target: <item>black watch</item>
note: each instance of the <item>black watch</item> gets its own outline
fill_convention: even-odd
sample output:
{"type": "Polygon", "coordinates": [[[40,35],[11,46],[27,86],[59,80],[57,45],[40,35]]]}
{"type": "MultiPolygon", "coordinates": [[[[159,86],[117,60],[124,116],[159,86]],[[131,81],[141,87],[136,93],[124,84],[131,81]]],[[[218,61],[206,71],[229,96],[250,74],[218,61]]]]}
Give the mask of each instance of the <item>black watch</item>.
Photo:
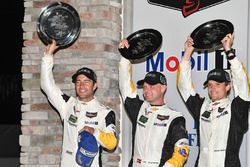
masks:
{"type": "Polygon", "coordinates": [[[226,51],[225,52],[227,60],[231,60],[235,58],[236,57],[234,49],[231,48],[230,50],[226,51]]]}

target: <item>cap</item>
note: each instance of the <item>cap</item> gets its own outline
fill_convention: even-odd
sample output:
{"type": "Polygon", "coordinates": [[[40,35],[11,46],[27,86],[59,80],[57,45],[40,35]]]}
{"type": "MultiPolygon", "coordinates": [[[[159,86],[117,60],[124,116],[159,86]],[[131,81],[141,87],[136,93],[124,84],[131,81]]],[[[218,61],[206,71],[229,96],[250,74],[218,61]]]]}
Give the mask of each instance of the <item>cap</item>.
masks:
{"type": "Polygon", "coordinates": [[[94,71],[93,70],[86,67],[84,67],[80,69],[76,71],[76,72],[72,77],[72,82],[75,83],[76,81],[77,76],[81,74],[85,75],[87,77],[92,80],[94,81],[92,82],[96,82],[97,81],[97,77],[94,71]]]}
{"type": "Polygon", "coordinates": [[[231,82],[231,80],[229,74],[229,73],[222,69],[214,69],[210,71],[207,76],[207,80],[202,84],[205,86],[206,86],[209,80],[213,80],[220,83],[225,82],[231,82]]]}
{"type": "Polygon", "coordinates": [[[77,164],[83,167],[90,167],[96,155],[97,155],[98,149],[97,141],[95,137],[90,133],[86,131],[82,131],[84,132],[79,133],[78,138],[78,148],[76,154],[76,160],[77,164]]]}
{"type": "Polygon", "coordinates": [[[151,85],[155,85],[155,84],[159,83],[163,85],[167,85],[167,81],[165,76],[161,73],[156,71],[152,71],[150,72],[149,72],[146,74],[144,79],[138,81],[137,84],[137,85],[141,86],[145,82],[151,85]]]}

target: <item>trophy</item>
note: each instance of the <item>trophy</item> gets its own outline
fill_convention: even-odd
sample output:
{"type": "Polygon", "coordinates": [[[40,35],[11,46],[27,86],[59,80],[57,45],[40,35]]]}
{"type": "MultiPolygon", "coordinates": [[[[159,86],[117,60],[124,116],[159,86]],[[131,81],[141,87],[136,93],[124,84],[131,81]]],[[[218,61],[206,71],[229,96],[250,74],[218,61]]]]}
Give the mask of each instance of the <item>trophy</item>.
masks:
{"type": "Polygon", "coordinates": [[[80,33],[81,28],[81,24],[79,16],[77,12],[73,7],[66,3],[60,2],[54,2],[47,5],[49,6],[44,7],[40,13],[37,23],[37,31],[38,35],[42,42],[46,45],[52,42],[52,40],[55,40],[58,46],[64,48],[62,47],[67,47],[71,45],[78,37],[80,33]]]}
{"type": "Polygon", "coordinates": [[[234,31],[234,27],[232,23],[226,20],[219,19],[217,20],[213,20],[202,24],[195,29],[191,34],[191,38],[192,38],[194,43],[194,47],[197,49],[215,49],[221,47],[221,41],[227,34],[235,32],[234,31]]]}
{"type": "Polygon", "coordinates": [[[160,47],[162,43],[162,36],[160,32],[154,29],[141,29],[143,30],[139,30],[133,33],[126,38],[127,39],[130,46],[128,47],[130,48],[120,48],[119,51],[124,58],[131,60],[138,60],[143,58],[147,58],[147,57],[152,55],[157,52],[160,47]]]}

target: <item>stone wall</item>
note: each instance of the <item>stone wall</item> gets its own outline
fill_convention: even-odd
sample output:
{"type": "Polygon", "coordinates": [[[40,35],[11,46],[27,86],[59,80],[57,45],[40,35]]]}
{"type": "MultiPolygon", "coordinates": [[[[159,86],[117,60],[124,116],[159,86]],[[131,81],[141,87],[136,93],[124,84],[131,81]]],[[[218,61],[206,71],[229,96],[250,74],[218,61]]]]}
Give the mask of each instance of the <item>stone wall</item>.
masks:
{"type": "MultiPolygon", "coordinates": [[[[81,21],[81,32],[79,38],[70,46],[56,53],[54,59],[55,60],[54,73],[55,81],[64,92],[70,95],[75,95],[74,86],[71,81],[72,74],[79,68],[83,66],[89,67],[95,70],[97,74],[99,87],[96,93],[97,98],[103,103],[112,107],[116,112],[118,133],[119,132],[120,108],[120,103],[118,87],[118,63],[120,56],[117,51],[118,43],[121,37],[121,29],[122,25],[121,12],[121,0],[65,0],[64,2],[69,4],[77,10],[81,21]]],[[[59,167],[62,139],[62,123],[57,112],[50,106],[45,96],[41,91],[40,86],[40,65],[45,46],[38,37],[36,29],[37,20],[43,7],[54,1],[42,0],[26,0],[24,3],[25,10],[24,17],[24,21],[22,25],[24,42],[22,52],[22,59],[23,63],[22,68],[23,81],[22,83],[23,87],[22,96],[23,103],[21,108],[22,114],[21,127],[22,133],[19,140],[21,146],[20,167],[59,167]]],[[[103,157],[103,166],[108,167],[114,167],[119,166],[121,148],[119,146],[114,153],[110,153],[104,152],[103,157]]]]}

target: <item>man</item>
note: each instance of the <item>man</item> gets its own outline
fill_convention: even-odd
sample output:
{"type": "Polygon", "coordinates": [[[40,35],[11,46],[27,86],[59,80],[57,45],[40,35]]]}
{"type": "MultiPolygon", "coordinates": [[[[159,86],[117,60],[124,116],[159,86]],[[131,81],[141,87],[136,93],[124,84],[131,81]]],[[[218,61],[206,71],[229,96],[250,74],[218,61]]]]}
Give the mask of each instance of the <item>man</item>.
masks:
{"type": "MultiPolygon", "coordinates": [[[[58,48],[54,39],[51,45],[50,43],[46,48],[44,55],[42,59],[41,70],[41,88],[46,94],[50,102],[58,111],[63,122],[64,129],[63,134],[63,141],[61,163],[61,167],[79,167],[75,159],[78,148],[78,134],[83,131],[86,131],[94,135],[97,141],[99,148],[99,150],[93,161],[91,167],[96,167],[101,166],[101,152],[102,148],[112,150],[116,147],[117,143],[117,139],[115,133],[115,113],[110,108],[103,105],[98,101],[94,95],[97,88],[97,77],[94,71],[86,67],[79,69],[72,77],[72,81],[75,85],[75,89],[77,97],[76,98],[68,96],[62,92],[59,88],[55,83],[53,76],[52,70],[53,66],[53,54],[58,48]]],[[[81,166],[85,166],[83,163],[81,166]]]]}
{"type": "Polygon", "coordinates": [[[201,98],[194,90],[191,79],[191,69],[190,58],[194,49],[193,44],[193,40],[189,37],[185,43],[185,51],[180,64],[177,82],[178,88],[182,97],[185,102],[187,107],[198,124],[199,126],[198,133],[200,146],[199,147],[199,155],[196,164],[199,167],[240,167],[239,152],[244,133],[248,130],[248,123],[249,93],[248,77],[241,62],[239,61],[231,47],[234,39],[234,34],[228,34],[223,38],[222,43],[227,59],[230,64],[230,67],[232,78],[230,78],[229,73],[221,69],[214,69],[209,72],[207,76],[207,80],[203,83],[206,88],[207,86],[209,98],[201,98]],[[229,99],[228,95],[231,88],[231,80],[232,80],[234,92],[234,96],[233,101],[229,99]]]}
{"type": "MultiPolygon", "coordinates": [[[[144,79],[137,82],[138,86],[142,87],[143,91],[143,95],[145,100],[141,100],[137,94],[136,89],[131,77],[131,65],[130,61],[122,57],[121,58],[119,68],[119,86],[126,111],[132,123],[132,157],[129,166],[138,167],[182,167],[186,161],[188,156],[188,145],[187,132],[185,128],[185,119],[182,114],[169,108],[164,98],[164,96],[167,90],[167,82],[165,77],[162,73],[154,71],[147,73],[144,79]]],[[[125,39],[119,43],[119,48],[128,48],[129,46],[128,41],[125,39]]]]}

